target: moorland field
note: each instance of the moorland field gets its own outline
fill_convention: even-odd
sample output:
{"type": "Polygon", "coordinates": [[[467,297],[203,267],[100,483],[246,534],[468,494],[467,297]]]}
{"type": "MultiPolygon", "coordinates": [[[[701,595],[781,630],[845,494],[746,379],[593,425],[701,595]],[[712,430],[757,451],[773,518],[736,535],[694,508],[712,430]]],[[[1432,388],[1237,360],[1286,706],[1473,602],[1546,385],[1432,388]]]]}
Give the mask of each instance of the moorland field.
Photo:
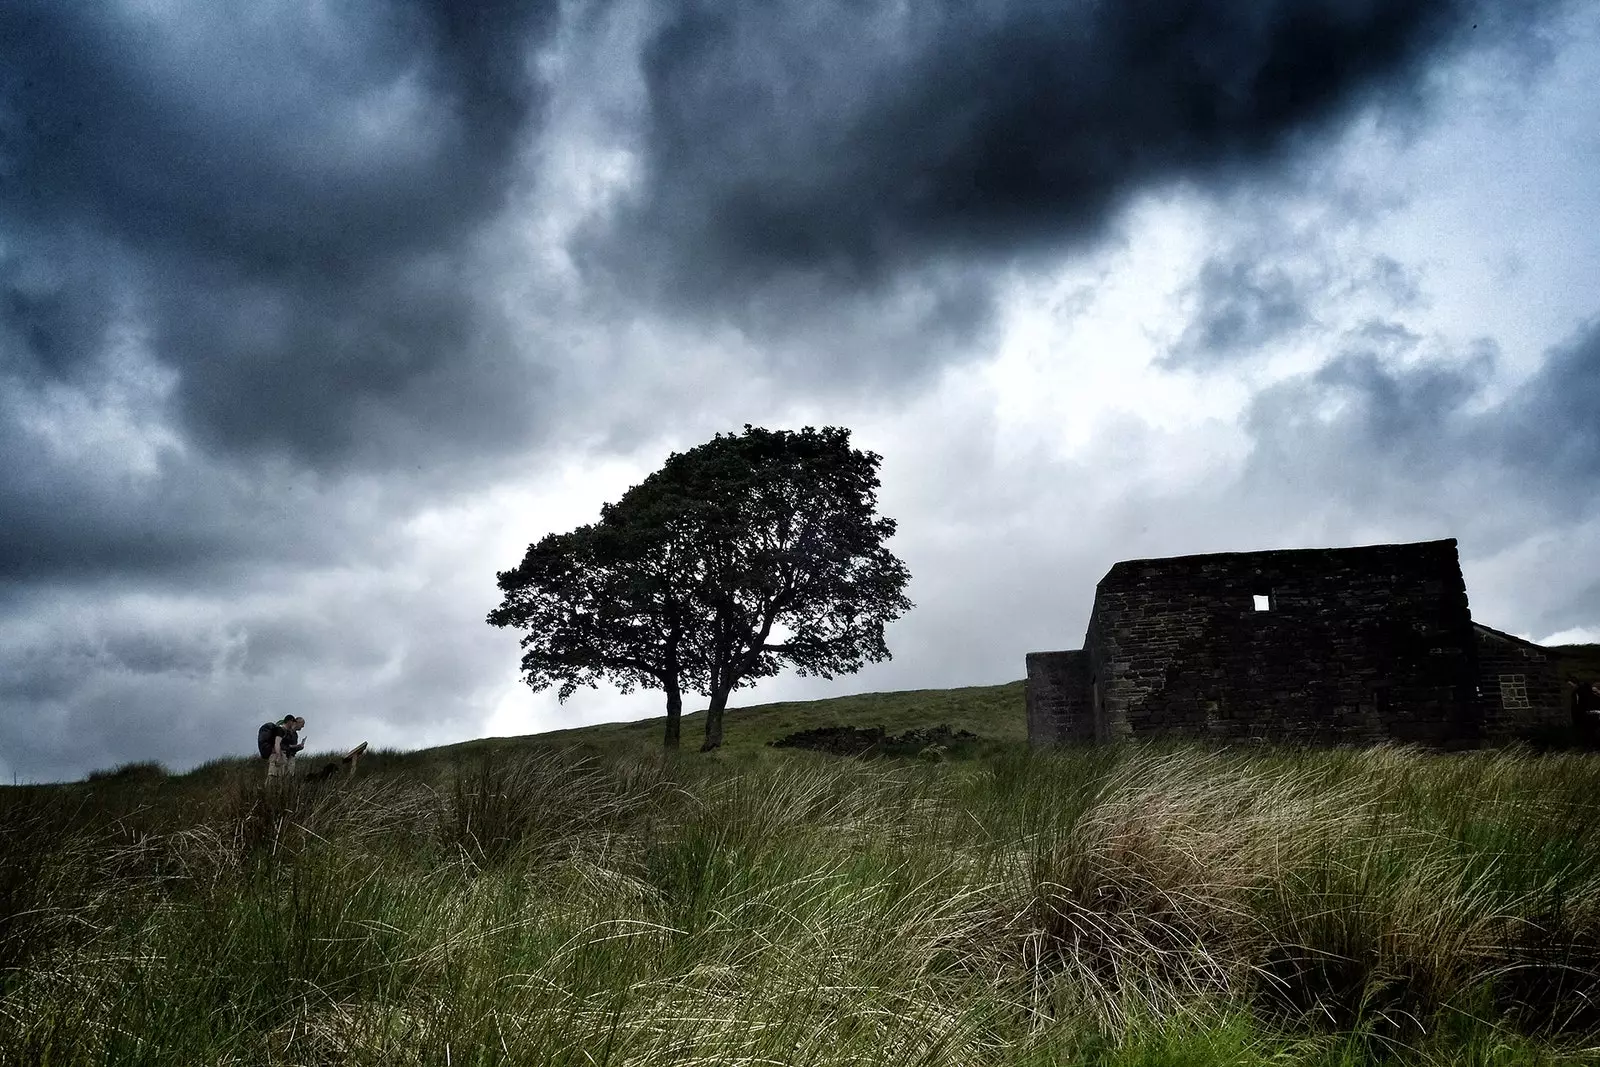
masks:
{"type": "Polygon", "coordinates": [[[1022,687],[998,687],[860,696],[731,712],[723,751],[695,753],[696,716],[685,720],[683,754],[661,755],[656,721],[371,756],[355,776],[268,790],[259,760],[221,760],[180,776],[136,764],[76,784],[0,788],[0,1064],[598,1064],[1303,1065],[1600,1063],[1600,756],[1519,749],[1444,755],[1400,748],[1313,751],[1164,744],[1030,752],[1023,741],[1022,687]],[[845,758],[766,745],[787,733],[832,722],[901,730],[946,723],[984,738],[903,757],[845,758]]]}

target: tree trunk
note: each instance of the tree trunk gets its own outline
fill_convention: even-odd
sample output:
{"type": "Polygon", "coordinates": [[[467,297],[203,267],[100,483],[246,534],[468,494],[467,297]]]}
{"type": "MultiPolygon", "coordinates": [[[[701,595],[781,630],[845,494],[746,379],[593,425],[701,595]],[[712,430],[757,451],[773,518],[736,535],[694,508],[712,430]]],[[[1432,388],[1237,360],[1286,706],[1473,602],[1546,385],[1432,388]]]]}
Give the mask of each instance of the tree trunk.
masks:
{"type": "Polygon", "coordinates": [[[705,738],[701,751],[710,751],[720,747],[723,737],[723,713],[729,697],[729,690],[721,690],[712,694],[708,705],[705,738]]]}
{"type": "Polygon", "coordinates": [[[675,681],[666,685],[667,710],[664,743],[665,750],[676,751],[680,744],[682,701],[681,690],[675,681]]]}

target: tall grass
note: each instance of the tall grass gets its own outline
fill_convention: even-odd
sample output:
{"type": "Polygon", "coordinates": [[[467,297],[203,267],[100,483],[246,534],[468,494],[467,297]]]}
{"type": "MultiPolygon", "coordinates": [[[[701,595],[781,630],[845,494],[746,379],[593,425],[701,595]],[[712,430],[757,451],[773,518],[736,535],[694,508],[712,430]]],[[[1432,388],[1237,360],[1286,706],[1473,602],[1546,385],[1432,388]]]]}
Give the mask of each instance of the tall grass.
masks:
{"type": "Polygon", "coordinates": [[[769,755],[738,762],[582,758],[553,752],[433,768],[396,759],[359,778],[267,789],[256,769],[218,767],[154,783],[125,776],[67,789],[0,792],[0,1063],[153,1064],[1157,1064],[1582,1063],[1600,1060],[1600,759],[1510,752],[1441,756],[1400,749],[1312,752],[1123,747],[936,764],[769,755]]]}

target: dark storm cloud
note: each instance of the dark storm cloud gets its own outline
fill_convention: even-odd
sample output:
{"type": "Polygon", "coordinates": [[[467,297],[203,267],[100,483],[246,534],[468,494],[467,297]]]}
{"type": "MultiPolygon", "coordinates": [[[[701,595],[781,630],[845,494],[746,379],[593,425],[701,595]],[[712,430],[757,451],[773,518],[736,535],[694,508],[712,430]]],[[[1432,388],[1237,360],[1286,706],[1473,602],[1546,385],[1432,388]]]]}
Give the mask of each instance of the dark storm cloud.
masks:
{"type": "MultiPolygon", "coordinates": [[[[394,555],[395,516],[483,470],[540,431],[542,380],[504,313],[492,238],[543,118],[546,90],[532,72],[555,19],[556,0],[459,4],[444,0],[125,4],[21,0],[0,6],[0,456],[0,765],[45,778],[139,757],[183,763],[237,748],[232,716],[265,714],[279,702],[344,714],[368,682],[399,722],[427,714],[371,678],[446,608],[426,596],[394,599],[372,581],[337,596],[304,576],[394,555]],[[263,608],[239,605],[251,586],[299,588],[300,594],[263,608]]],[[[437,675],[469,694],[473,686],[435,664],[390,679],[425,695],[440,716],[462,714],[428,682],[437,675]]]]}
{"type": "Polygon", "coordinates": [[[1472,0],[1238,0],[1124,0],[1112,3],[1026,1],[905,3],[871,0],[731,4],[682,0],[669,6],[645,51],[648,119],[642,199],[616,221],[614,262],[658,272],[653,281],[692,305],[738,309],[751,291],[803,277],[837,293],[871,291],[899,272],[942,258],[1004,256],[1096,236],[1120,204],[1142,189],[1173,180],[1224,180],[1289,157],[1361,107],[1377,104],[1409,110],[1421,102],[1424,76],[1440,58],[1468,41],[1494,45],[1516,39],[1546,4],[1493,5],[1472,0]]]}
{"type": "Polygon", "coordinates": [[[555,0],[455,4],[441,0],[336,4],[67,4],[21,0],[0,13],[0,446],[8,460],[0,471],[0,582],[86,580],[120,572],[172,575],[231,563],[314,556],[361,526],[339,477],[477,461],[524,442],[537,425],[539,372],[510,339],[478,242],[500,212],[546,95],[532,73],[534,52],[551,30],[555,0]],[[98,421],[122,428],[94,447],[98,421]]]}
{"type": "Polygon", "coordinates": [[[543,97],[530,73],[530,51],[549,29],[554,0],[463,5],[445,2],[330,5],[197,4],[140,9],[24,1],[0,14],[0,211],[7,237],[0,255],[1,370],[24,382],[83,380],[106,357],[112,321],[128,320],[158,361],[178,372],[174,402],[183,427],[206,446],[247,453],[280,452],[316,466],[376,458],[373,435],[389,446],[517,434],[528,376],[502,356],[475,276],[472,239],[502,206],[513,163],[543,97]]]}

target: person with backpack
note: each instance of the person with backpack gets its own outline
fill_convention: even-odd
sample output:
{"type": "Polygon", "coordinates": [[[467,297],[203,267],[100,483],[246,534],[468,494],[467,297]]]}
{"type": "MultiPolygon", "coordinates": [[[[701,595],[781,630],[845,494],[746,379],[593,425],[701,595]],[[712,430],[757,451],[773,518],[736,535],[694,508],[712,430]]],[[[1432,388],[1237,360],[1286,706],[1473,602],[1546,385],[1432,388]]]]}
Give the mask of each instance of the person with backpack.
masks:
{"type": "Polygon", "coordinates": [[[304,718],[293,715],[287,715],[276,723],[270,722],[262,724],[258,731],[258,751],[260,756],[267,761],[267,779],[293,776],[295,755],[306,746],[299,738],[299,730],[305,726],[304,718]]]}

